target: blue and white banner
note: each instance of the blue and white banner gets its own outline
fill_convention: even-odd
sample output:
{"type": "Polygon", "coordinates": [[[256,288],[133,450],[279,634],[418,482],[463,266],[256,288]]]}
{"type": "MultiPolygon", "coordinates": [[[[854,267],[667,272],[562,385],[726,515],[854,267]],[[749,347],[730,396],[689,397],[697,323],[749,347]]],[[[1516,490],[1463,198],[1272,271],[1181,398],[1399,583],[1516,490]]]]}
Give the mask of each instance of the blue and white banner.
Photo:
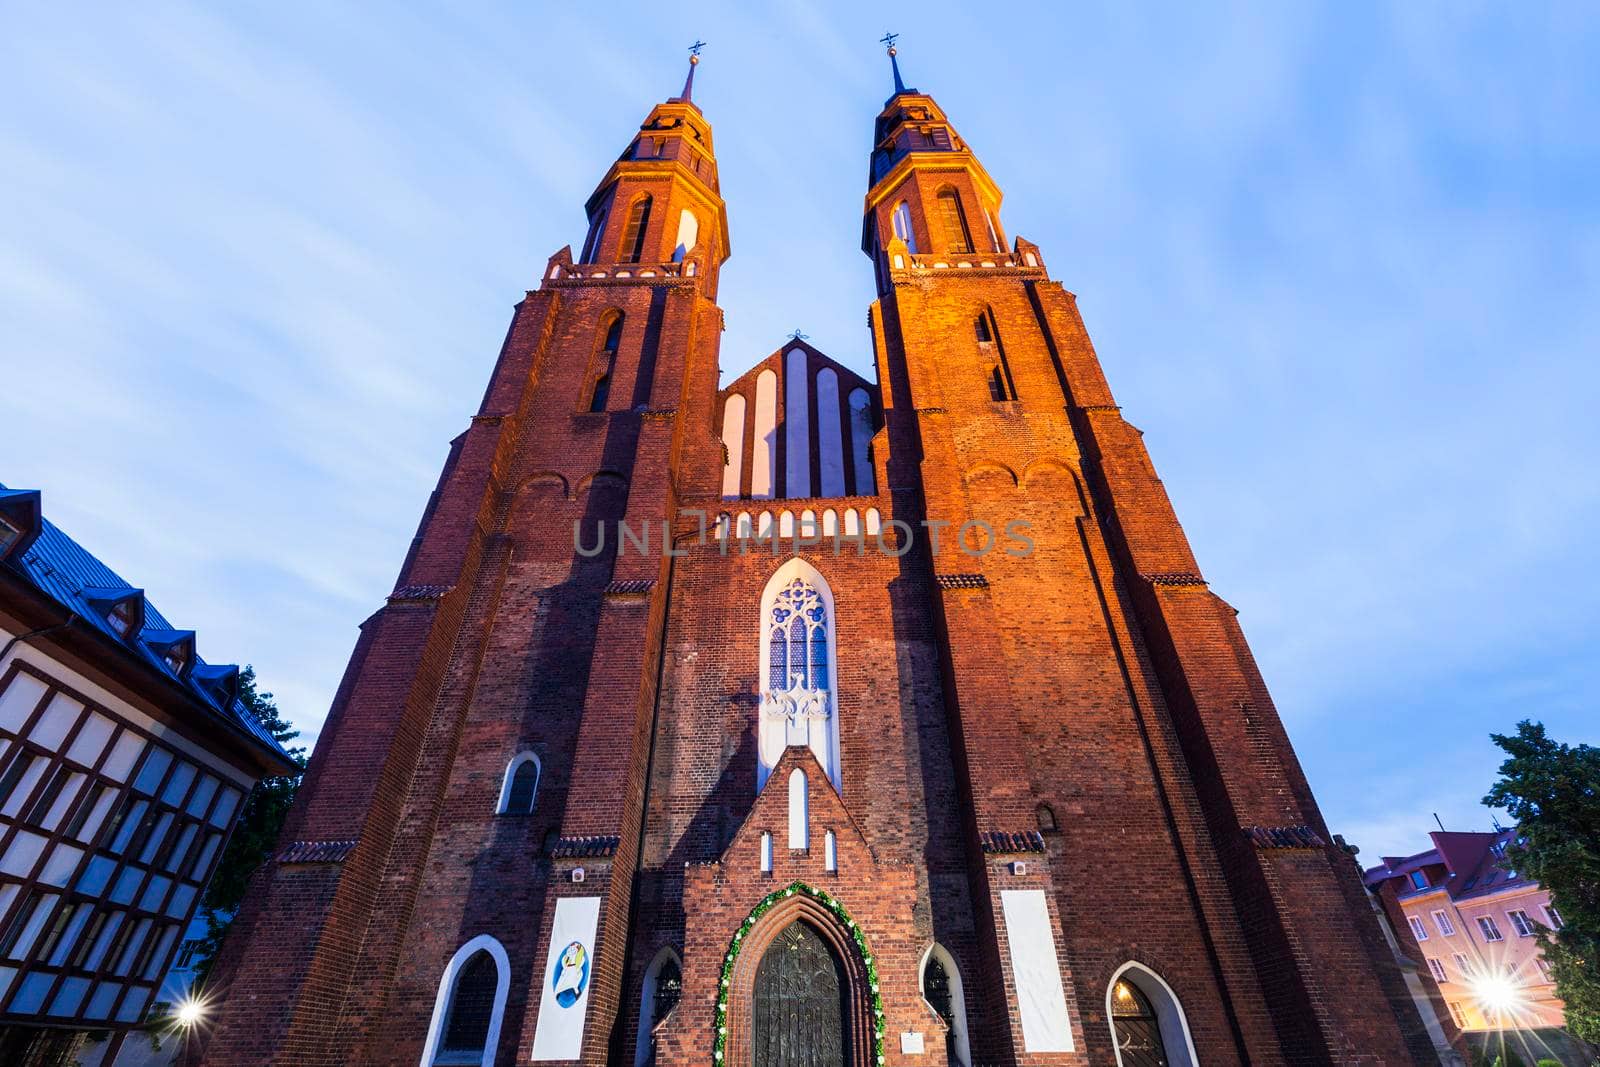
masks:
{"type": "Polygon", "coordinates": [[[586,1012],[594,965],[594,947],[601,897],[563,897],[557,901],[532,1050],[532,1060],[578,1060],[581,1055],[586,1012]]]}

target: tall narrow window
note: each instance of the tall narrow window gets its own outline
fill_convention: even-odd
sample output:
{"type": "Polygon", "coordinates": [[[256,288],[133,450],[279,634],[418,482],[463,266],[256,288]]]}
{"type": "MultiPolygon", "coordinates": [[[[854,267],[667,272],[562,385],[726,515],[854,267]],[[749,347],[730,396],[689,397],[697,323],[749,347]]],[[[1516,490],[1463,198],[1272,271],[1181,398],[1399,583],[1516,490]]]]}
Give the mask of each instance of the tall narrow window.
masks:
{"type": "Polygon", "coordinates": [[[791,773],[789,781],[788,832],[788,848],[792,850],[804,850],[809,848],[807,780],[805,773],[796,767],[791,773]]]}
{"type": "Polygon", "coordinates": [[[596,355],[593,383],[590,388],[588,410],[592,412],[603,412],[607,408],[612,375],[623,329],[624,316],[619,313],[607,324],[600,350],[596,355]]]}
{"type": "Polygon", "coordinates": [[[607,212],[602,209],[593,218],[585,240],[580,258],[580,263],[587,263],[592,262],[604,229],[607,218],[607,212]]]}
{"type": "Polygon", "coordinates": [[[960,254],[967,254],[973,251],[972,241],[965,214],[959,195],[955,189],[947,187],[938,192],[936,200],[941,228],[945,238],[947,251],[960,254]]]}
{"type": "Polygon", "coordinates": [[[951,1067],[960,1067],[970,1062],[966,1015],[960,975],[954,960],[942,945],[934,944],[929,949],[925,957],[920,978],[923,998],[945,1025],[945,1042],[947,1059],[951,1067]]]}
{"type": "Polygon", "coordinates": [[[762,650],[758,744],[758,788],[764,786],[768,775],[789,745],[807,746],[837,789],[839,785],[837,716],[833,696],[835,672],[832,595],[821,575],[805,561],[795,558],[782,565],[769,581],[762,598],[762,650]]]}
{"type": "Polygon", "coordinates": [[[541,768],[537,755],[526,751],[514,758],[508,766],[502,787],[499,812],[505,814],[530,814],[534,809],[541,768]]]}
{"type": "Polygon", "coordinates": [[[434,1060],[436,1064],[477,1063],[484,1053],[493,1006],[497,976],[495,962],[487,951],[478,951],[462,968],[456,982],[439,1051],[434,1060]]]}
{"type": "Polygon", "coordinates": [[[891,218],[894,236],[905,242],[909,253],[914,254],[918,252],[908,203],[902,200],[897,204],[892,213],[891,218]]]}
{"type": "Polygon", "coordinates": [[[635,201],[630,208],[620,247],[619,259],[621,262],[634,263],[640,262],[644,250],[652,203],[652,199],[647,193],[635,201]]]}
{"type": "Polygon", "coordinates": [[[509,962],[503,946],[489,935],[480,935],[462,946],[446,966],[437,995],[422,1062],[433,1065],[488,1065],[494,1062],[509,985],[509,962]]]}
{"type": "Polygon", "coordinates": [[[985,308],[974,321],[974,333],[977,340],[980,357],[985,357],[991,361],[987,378],[987,384],[991,401],[1016,401],[1017,394],[1003,346],[1000,341],[998,328],[991,309],[985,308]]]}

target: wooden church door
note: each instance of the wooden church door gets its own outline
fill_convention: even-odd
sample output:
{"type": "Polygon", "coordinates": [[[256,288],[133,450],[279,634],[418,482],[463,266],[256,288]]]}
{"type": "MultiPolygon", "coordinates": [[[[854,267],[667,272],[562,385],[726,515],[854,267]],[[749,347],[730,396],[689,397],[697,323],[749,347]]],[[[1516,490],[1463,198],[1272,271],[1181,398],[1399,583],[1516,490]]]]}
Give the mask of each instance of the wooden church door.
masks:
{"type": "Polygon", "coordinates": [[[843,997],[846,984],[841,965],[819,935],[805,923],[797,920],[781,932],[768,948],[759,965],[755,979],[752,1008],[753,1067],[843,1067],[848,1062],[843,997]]]}

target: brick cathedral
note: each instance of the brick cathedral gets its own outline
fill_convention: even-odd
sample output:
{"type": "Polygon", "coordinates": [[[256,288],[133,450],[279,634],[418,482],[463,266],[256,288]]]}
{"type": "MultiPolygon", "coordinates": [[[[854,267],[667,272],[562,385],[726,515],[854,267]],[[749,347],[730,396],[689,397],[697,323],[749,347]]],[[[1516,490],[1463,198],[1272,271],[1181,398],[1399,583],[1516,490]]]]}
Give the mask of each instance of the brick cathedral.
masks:
{"type": "Polygon", "coordinates": [[[681,94],[655,106],[585,204],[590,227],[578,256],[561,249],[517,308],[479,411],[454,442],[391,596],[364,625],[283,837],[237,921],[211,986],[219,1006],[203,1058],[210,1064],[582,1064],[795,1067],[1432,1063],[1438,1060],[1349,856],[1328,832],[1234,616],[1204,579],[1139,436],[1117,407],[1071,294],[1050,276],[1042,249],[1002,229],[1000,188],[933,98],[901,82],[874,121],[862,235],[878,290],[868,313],[876,380],[862,378],[797,336],[720,389],[718,277],[731,248],[710,123],[692,97],[693,65],[681,94]]]}

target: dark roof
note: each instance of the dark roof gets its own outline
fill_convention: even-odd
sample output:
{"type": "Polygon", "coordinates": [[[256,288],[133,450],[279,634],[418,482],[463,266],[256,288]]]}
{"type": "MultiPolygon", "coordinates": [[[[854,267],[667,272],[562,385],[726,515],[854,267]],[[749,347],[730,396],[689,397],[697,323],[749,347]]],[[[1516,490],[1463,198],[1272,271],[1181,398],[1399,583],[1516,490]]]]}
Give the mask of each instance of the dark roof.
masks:
{"type": "Polygon", "coordinates": [[[1498,892],[1507,888],[1534,885],[1519,872],[1508,872],[1499,863],[1504,846],[1516,839],[1517,830],[1498,830],[1494,832],[1433,832],[1429,835],[1436,847],[1409,857],[1384,857],[1384,863],[1369,869],[1364,874],[1364,882],[1371,888],[1390,879],[1406,877],[1412,872],[1427,867],[1443,866],[1445,873],[1443,881],[1424,890],[1405,889],[1400,896],[1444,889],[1453,901],[1498,892]]]}
{"type": "MultiPolygon", "coordinates": [[[[281,762],[291,762],[288,754],[237,696],[237,668],[230,665],[209,665],[193,652],[194,632],[177,629],[135,588],[41,514],[31,544],[25,541],[21,551],[5,557],[5,564],[49,597],[118,644],[126,653],[176,682],[190,692],[227,727],[242,731],[281,762]],[[135,595],[142,606],[142,628],[133,641],[118,635],[108,618],[109,606],[135,595]],[[185,645],[192,652],[182,671],[175,671],[162,656],[167,648],[185,645]]],[[[0,502],[37,496],[36,492],[11,490],[0,484],[0,502]]]]}

